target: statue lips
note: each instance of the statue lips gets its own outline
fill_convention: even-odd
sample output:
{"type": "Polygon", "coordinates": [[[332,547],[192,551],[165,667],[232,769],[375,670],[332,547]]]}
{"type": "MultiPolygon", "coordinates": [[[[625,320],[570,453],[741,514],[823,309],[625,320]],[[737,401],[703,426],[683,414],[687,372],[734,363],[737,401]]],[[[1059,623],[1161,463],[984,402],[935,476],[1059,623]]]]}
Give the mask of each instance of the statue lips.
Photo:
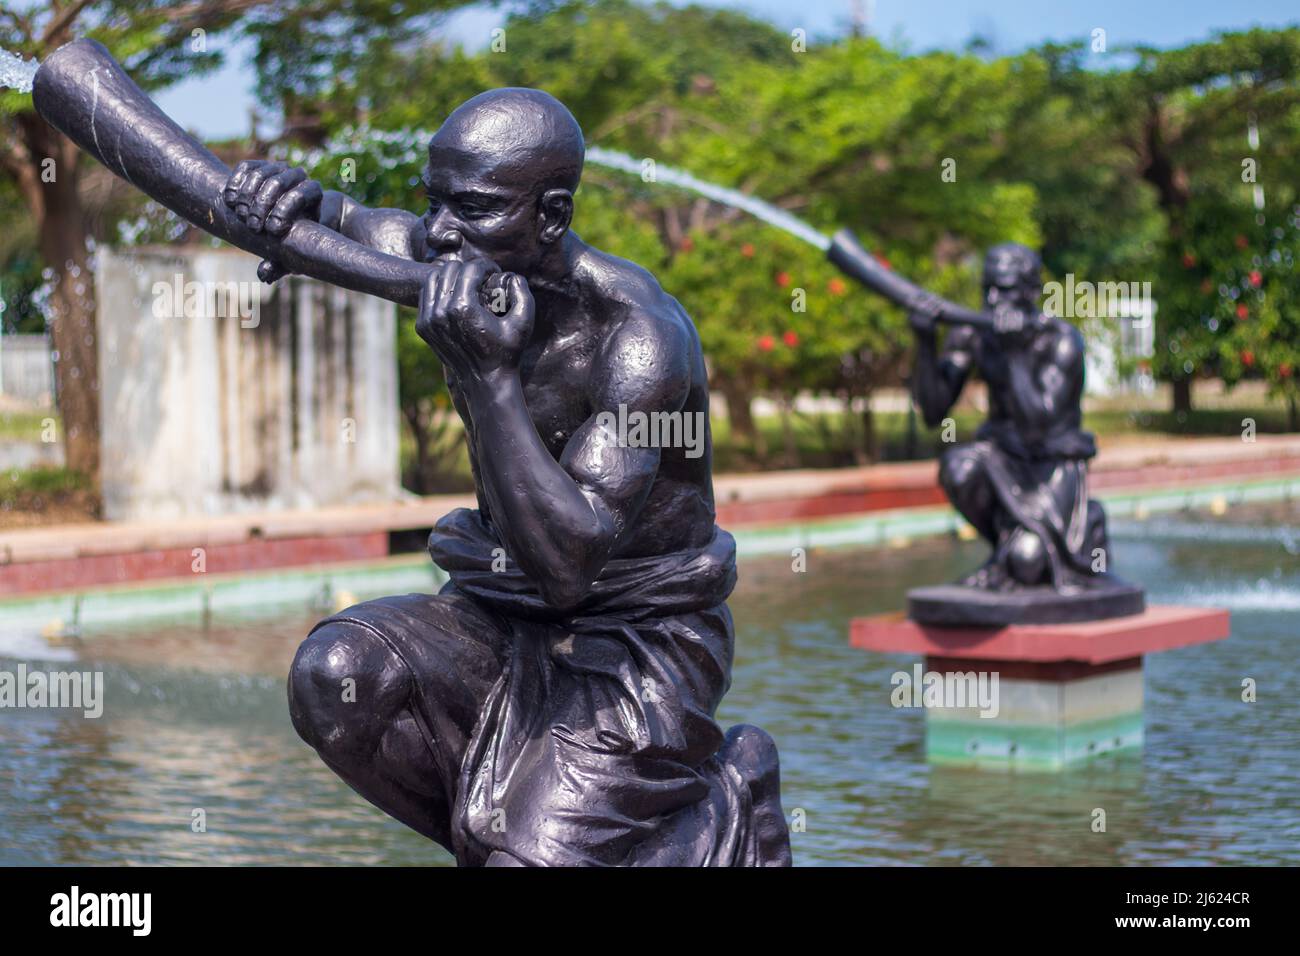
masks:
{"type": "MultiPolygon", "coordinates": [[[[497,314],[504,314],[508,309],[508,299],[503,297],[498,293],[507,292],[507,274],[499,269],[495,267],[485,278],[480,289],[483,302],[490,310],[497,314]],[[500,309],[493,307],[499,304],[502,305],[500,309]]],[[[426,245],[426,256],[424,260],[427,264],[436,266],[440,263],[455,262],[464,262],[488,258],[480,256],[465,256],[460,250],[438,254],[426,245]]]]}

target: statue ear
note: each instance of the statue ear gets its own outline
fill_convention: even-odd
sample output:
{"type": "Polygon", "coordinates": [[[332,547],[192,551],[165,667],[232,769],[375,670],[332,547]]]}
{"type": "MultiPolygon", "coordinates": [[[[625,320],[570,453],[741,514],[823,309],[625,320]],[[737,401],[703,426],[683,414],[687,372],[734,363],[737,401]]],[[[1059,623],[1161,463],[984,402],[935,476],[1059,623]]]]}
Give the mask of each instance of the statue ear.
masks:
{"type": "Polygon", "coordinates": [[[541,198],[539,209],[541,224],[540,238],[543,243],[552,243],[557,241],[567,232],[571,222],[574,208],[573,194],[569,190],[557,188],[546,191],[541,198]]]}

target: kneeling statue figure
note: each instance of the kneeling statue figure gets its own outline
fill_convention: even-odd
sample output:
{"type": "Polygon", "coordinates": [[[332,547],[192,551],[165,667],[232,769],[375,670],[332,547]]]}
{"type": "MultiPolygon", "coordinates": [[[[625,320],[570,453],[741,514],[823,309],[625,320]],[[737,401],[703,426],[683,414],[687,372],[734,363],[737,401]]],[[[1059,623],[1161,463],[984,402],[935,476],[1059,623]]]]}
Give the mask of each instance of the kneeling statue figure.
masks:
{"type": "MultiPolygon", "coordinates": [[[[334,771],[373,804],[450,850],[461,865],[789,865],[790,851],[774,743],[764,731],[742,724],[723,734],[713,715],[730,682],[734,635],[726,600],[736,581],[734,540],[716,525],[708,442],[690,449],[632,444],[607,423],[629,412],[687,417],[707,429],[709,392],[700,341],[689,317],[646,270],[586,245],[570,228],[585,151],[582,131],[566,107],[540,90],[499,89],[476,96],[455,110],[428,143],[425,214],[367,208],[280,163],[245,161],[232,172],[222,199],[249,228],[276,237],[305,216],[366,247],[432,265],[420,302],[417,330],[445,365],[448,386],[465,430],[479,507],[445,515],[432,532],[428,548],[450,579],[438,595],[415,594],[361,603],[320,622],[298,651],[289,678],[290,714],[299,733],[334,771]]],[[[270,281],[282,274],[271,254],[260,271],[270,281]]]]}
{"type": "Polygon", "coordinates": [[[940,458],[940,482],[950,502],[989,544],[993,552],[984,565],[956,586],[921,588],[909,592],[909,615],[922,623],[997,626],[1016,623],[1054,623],[1138,614],[1144,608],[1144,592],[1115,578],[1107,569],[1110,553],[1104,510],[1088,493],[1088,462],[1096,453],[1095,438],[1081,427],[1085,359],[1084,340],[1077,327],[1040,311],[1041,263],[1037,254],[1023,245],[1008,243],[990,249],[984,265],[985,323],[954,323],[938,348],[934,326],[947,305],[933,295],[917,299],[909,315],[916,342],[916,360],[911,380],[914,400],[929,427],[939,426],[950,412],[971,373],[976,371],[987,385],[988,415],[972,442],[948,448],[940,458]]]}

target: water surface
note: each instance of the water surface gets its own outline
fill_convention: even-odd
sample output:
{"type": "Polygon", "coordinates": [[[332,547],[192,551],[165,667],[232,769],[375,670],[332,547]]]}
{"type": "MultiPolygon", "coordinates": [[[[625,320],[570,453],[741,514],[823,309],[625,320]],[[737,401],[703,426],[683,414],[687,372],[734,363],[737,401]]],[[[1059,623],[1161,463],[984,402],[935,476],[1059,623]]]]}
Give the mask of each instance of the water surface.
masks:
{"type": "MultiPolygon", "coordinates": [[[[722,723],[753,722],[772,732],[782,750],[784,806],[807,824],[792,837],[798,864],[1129,864],[1300,863],[1300,662],[1300,506],[1278,506],[1217,519],[1188,515],[1115,526],[1119,574],[1148,584],[1154,602],[1218,604],[1234,612],[1231,640],[1152,656],[1146,664],[1146,750],[1137,754],[1103,757],[1066,774],[1016,773],[929,767],[924,760],[924,717],[889,705],[890,674],[913,663],[908,656],[870,654],[846,646],[851,617],[896,609],[907,586],[950,579],[979,561],[981,546],[935,539],[903,549],[813,552],[802,575],[781,559],[745,560],[733,604],[739,636],[733,686],[719,716],[722,723]],[[1249,676],[1258,683],[1258,702],[1241,701],[1241,682],[1249,676]],[[1094,833],[1090,825],[1095,807],[1107,810],[1107,833],[1094,833]]],[[[334,776],[294,734],[286,713],[284,676],[295,647],[315,619],[307,611],[299,617],[99,634],[65,655],[106,673],[105,716],[91,721],[59,712],[0,711],[0,864],[449,864],[449,855],[372,808],[334,776]],[[195,809],[205,812],[207,832],[192,832],[195,809]]],[[[4,641],[0,669],[40,655],[39,641],[4,641]]]]}

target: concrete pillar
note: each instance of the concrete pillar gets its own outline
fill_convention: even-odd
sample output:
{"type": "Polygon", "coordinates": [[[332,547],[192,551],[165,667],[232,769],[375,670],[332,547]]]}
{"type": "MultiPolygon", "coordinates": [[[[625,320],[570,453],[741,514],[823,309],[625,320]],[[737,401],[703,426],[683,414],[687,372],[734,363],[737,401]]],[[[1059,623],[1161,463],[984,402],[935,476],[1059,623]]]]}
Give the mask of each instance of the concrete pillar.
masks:
{"type": "Polygon", "coordinates": [[[890,696],[892,706],[924,709],[926,724],[926,751],[929,762],[993,768],[1058,771],[1108,752],[1140,749],[1144,742],[1143,656],[1229,637],[1229,613],[1222,609],[1150,605],[1140,614],[1099,621],[1044,625],[1015,625],[998,628],[953,628],[919,624],[896,613],[853,619],[850,628],[851,645],[874,652],[922,654],[926,663],[894,673],[890,696]]]}
{"type": "Polygon", "coordinates": [[[395,306],[383,301],[292,276],[268,288],[256,279],[257,259],[230,249],[152,248],[126,251],[100,250],[96,272],[101,380],[102,474],[106,516],[114,520],[390,501],[400,495],[395,306]]]}

